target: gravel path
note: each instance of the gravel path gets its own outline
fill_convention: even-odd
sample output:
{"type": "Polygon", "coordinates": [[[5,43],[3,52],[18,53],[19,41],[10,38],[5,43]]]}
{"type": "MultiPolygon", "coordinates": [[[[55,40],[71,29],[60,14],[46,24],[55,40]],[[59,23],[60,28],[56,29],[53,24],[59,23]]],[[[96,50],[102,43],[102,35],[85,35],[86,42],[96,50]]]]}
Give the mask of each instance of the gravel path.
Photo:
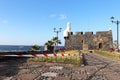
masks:
{"type": "Polygon", "coordinates": [[[0,80],[120,80],[120,63],[116,61],[111,60],[107,58],[102,57],[96,54],[90,53],[83,53],[85,61],[84,62],[85,66],[74,66],[69,64],[53,63],[34,62],[27,62],[25,58],[11,59],[6,60],[2,61],[0,61],[0,80]]]}

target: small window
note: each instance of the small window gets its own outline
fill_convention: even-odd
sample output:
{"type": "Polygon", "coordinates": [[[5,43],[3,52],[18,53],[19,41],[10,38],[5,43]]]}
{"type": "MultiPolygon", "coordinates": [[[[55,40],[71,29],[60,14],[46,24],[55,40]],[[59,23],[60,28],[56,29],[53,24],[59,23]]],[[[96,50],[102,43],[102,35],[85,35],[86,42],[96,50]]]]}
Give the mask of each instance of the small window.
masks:
{"type": "Polygon", "coordinates": [[[81,42],[83,43],[83,39],[81,42]]]}
{"type": "Polygon", "coordinates": [[[80,33],[83,35],[83,32],[80,33]]]}
{"type": "Polygon", "coordinates": [[[92,34],[93,36],[93,31],[92,34]]]}

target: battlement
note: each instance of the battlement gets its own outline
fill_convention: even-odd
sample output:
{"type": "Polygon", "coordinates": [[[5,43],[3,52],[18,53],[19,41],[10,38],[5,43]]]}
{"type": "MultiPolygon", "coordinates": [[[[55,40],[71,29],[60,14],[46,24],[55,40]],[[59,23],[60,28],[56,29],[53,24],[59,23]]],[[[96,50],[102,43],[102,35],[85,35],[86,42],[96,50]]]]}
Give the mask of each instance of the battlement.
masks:
{"type": "Polygon", "coordinates": [[[110,31],[102,31],[96,32],[96,35],[109,35],[107,34],[111,35],[112,34],[112,30],[108,30],[110,31]]]}
{"type": "Polygon", "coordinates": [[[104,50],[109,50],[110,49],[110,45],[111,47],[113,42],[112,35],[112,30],[108,31],[100,31],[95,33],[97,34],[93,34],[93,32],[84,32],[86,33],[81,32],[77,32],[73,35],[68,35],[67,39],[66,37],[65,40],[65,46],[66,48],[73,47],[80,50],[89,50],[87,49],[93,50],[97,48],[104,50]]]}
{"type": "Polygon", "coordinates": [[[96,35],[103,35],[108,33],[108,31],[104,31],[100,32],[96,32],[96,35]]]}
{"type": "Polygon", "coordinates": [[[83,35],[83,32],[76,32],[75,35],[83,35]]]}
{"type": "Polygon", "coordinates": [[[70,48],[71,47],[75,48],[79,50],[89,50],[87,49],[92,50],[98,49],[105,50],[109,50],[112,45],[113,45],[112,30],[106,31],[99,31],[94,34],[92,33],[94,32],[81,32],[83,31],[79,32],[75,32],[75,34],[72,33],[71,28],[71,24],[69,23],[68,22],[67,27],[64,32],[65,46],[65,48],[70,48]]]}
{"type": "Polygon", "coordinates": [[[85,32],[85,35],[93,35],[93,32],[85,32]]]}
{"type": "Polygon", "coordinates": [[[74,32],[76,33],[72,35],[78,36],[76,35],[84,35],[82,36],[87,35],[106,35],[110,34],[111,36],[112,32],[111,30],[107,31],[99,31],[95,33],[97,34],[93,34],[93,32],[84,32],[86,33],[82,32],[74,32]]]}

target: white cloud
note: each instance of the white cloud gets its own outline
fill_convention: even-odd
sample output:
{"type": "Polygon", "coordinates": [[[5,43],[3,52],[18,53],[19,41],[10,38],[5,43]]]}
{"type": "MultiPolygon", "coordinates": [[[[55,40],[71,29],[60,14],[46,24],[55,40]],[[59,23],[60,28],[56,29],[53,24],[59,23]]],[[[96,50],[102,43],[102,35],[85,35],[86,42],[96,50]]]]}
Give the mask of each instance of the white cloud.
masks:
{"type": "Polygon", "coordinates": [[[50,17],[51,18],[56,18],[61,20],[65,20],[66,18],[67,17],[63,14],[57,14],[59,15],[55,14],[51,14],[50,17]]]}
{"type": "Polygon", "coordinates": [[[59,17],[59,19],[63,20],[67,18],[66,17],[64,14],[60,14],[59,17]]]}
{"type": "Polygon", "coordinates": [[[6,20],[0,20],[0,23],[5,24],[9,22],[6,20]]]}
{"type": "Polygon", "coordinates": [[[58,16],[55,14],[51,14],[50,17],[52,18],[58,16]]]}

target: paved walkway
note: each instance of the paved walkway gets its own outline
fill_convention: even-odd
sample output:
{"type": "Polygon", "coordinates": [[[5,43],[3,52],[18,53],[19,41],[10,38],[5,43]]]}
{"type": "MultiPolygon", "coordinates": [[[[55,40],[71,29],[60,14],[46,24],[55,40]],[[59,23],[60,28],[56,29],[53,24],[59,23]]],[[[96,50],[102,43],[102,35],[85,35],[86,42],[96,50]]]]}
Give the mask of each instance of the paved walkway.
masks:
{"type": "Polygon", "coordinates": [[[75,66],[68,64],[49,63],[37,62],[26,62],[26,59],[20,59],[22,58],[16,59],[18,60],[13,59],[2,61],[0,63],[0,80],[120,80],[120,63],[116,61],[111,60],[92,53],[84,53],[85,62],[85,66],[80,66],[82,67],[75,66]]]}
{"type": "Polygon", "coordinates": [[[120,80],[120,63],[117,61],[106,58],[101,56],[97,54],[89,53],[84,53],[85,63],[84,61],[85,65],[85,68],[89,74],[88,78],[86,79],[89,80],[120,80]]]}

